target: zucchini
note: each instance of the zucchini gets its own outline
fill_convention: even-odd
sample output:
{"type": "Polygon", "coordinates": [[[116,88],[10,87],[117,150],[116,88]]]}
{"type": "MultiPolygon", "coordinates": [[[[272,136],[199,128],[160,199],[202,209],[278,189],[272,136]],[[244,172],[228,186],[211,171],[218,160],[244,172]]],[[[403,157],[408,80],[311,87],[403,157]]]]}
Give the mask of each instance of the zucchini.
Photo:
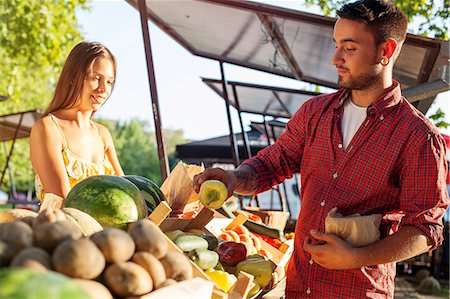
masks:
{"type": "Polygon", "coordinates": [[[266,236],[272,238],[278,239],[282,242],[286,241],[284,234],[281,230],[267,226],[267,225],[255,222],[251,220],[247,220],[243,225],[251,231],[258,234],[266,236]]]}
{"type": "Polygon", "coordinates": [[[219,260],[219,255],[215,252],[210,250],[204,249],[195,249],[191,251],[190,250],[189,256],[193,262],[194,261],[201,269],[205,270],[213,268],[218,264],[219,260]]]}
{"type": "MultiPolygon", "coordinates": [[[[266,236],[272,238],[278,239],[283,242],[287,241],[286,240],[283,231],[280,230],[251,220],[247,220],[244,224],[245,227],[249,229],[249,230],[258,234],[266,236]]],[[[225,205],[223,205],[220,209],[216,210],[226,217],[234,219],[235,217],[234,215],[229,208],[225,205]]]]}
{"type": "Polygon", "coordinates": [[[205,236],[200,236],[208,242],[208,250],[214,250],[218,245],[219,241],[217,237],[208,235],[203,235],[205,236]]]}
{"type": "Polygon", "coordinates": [[[202,237],[190,235],[185,235],[187,236],[182,236],[177,238],[174,242],[183,252],[189,252],[195,249],[207,249],[208,247],[208,242],[204,239],[202,237]]]}

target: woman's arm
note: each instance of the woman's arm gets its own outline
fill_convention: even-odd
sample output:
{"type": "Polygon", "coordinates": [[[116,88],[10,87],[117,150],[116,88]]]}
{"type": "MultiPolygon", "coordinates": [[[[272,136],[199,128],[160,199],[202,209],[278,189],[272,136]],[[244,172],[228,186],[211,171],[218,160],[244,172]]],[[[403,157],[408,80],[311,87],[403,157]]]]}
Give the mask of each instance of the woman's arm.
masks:
{"type": "Polygon", "coordinates": [[[106,154],[114,169],[116,175],[121,176],[125,175],[120,164],[111,135],[108,129],[105,127],[101,125],[97,124],[98,127],[104,137],[106,146],[106,154]]]}
{"type": "Polygon", "coordinates": [[[32,128],[30,138],[30,156],[33,169],[40,179],[45,192],[54,194],[65,198],[70,190],[70,185],[68,176],[64,164],[62,156],[62,150],[63,146],[61,136],[57,128],[48,116],[36,122],[32,128]]]}

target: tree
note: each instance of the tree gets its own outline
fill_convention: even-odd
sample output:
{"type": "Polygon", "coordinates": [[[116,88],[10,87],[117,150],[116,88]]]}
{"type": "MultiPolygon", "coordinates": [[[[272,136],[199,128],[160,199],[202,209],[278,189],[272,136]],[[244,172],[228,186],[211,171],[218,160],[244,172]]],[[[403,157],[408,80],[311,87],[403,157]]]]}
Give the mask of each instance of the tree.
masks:
{"type": "MultiPolygon", "coordinates": [[[[450,1],[434,0],[410,0],[406,1],[400,0],[392,0],[396,5],[401,8],[407,17],[409,23],[417,22],[418,26],[413,28],[410,25],[409,30],[410,33],[444,39],[448,39],[448,31],[450,11],[450,1]]],[[[344,0],[305,0],[306,5],[316,5],[320,7],[325,15],[330,16],[336,16],[336,10],[350,1],[344,0]]]]}
{"type": "MultiPolygon", "coordinates": [[[[75,14],[75,9],[80,6],[85,9],[87,0],[7,0],[0,3],[0,95],[9,97],[8,101],[0,102],[0,115],[16,112],[46,107],[50,100],[56,81],[66,57],[75,44],[83,39],[78,30],[75,14]]],[[[29,149],[28,140],[18,140],[15,145],[14,152],[10,162],[18,189],[27,190],[33,186],[33,174],[29,158],[29,149]]],[[[4,167],[6,156],[1,148],[0,165],[4,167]]],[[[9,185],[9,178],[6,174],[6,181],[2,188],[9,185]]],[[[8,143],[8,149],[12,143],[8,143]]]]}

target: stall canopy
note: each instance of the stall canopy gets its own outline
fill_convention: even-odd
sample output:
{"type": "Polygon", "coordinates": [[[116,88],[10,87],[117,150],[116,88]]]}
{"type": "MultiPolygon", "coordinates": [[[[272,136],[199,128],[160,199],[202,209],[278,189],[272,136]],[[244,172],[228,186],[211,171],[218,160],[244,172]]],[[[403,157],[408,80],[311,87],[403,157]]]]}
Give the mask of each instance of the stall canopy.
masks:
{"type": "Polygon", "coordinates": [[[41,118],[41,112],[38,110],[30,110],[32,111],[19,112],[0,116],[0,141],[7,141],[22,138],[28,137],[31,131],[31,128],[37,119],[41,118]]]}
{"type": "MultiPolygon", "coordinates": [[[[251,113],[276,117],[291,118],[293,114],[297,111],[302,104],[313,96],[319,95],[319,93],[307,91],[268,86],[231,81],[227,81],[227,86],[230,103],[232,105],[241,112],[251,113]],[[237,105],[236,96],[238,99],[239,106],[237,105]]],[[[203,78],[203,82],[216,92],[220,97],[224,98],[221,80],[203,78]]]]}
{"type": "MultiPolygon", "coordinates": [[[[200,56],[293,78],[327,87],[337,88],[337,73],[331,61],[335,49],[332,36],[335,19],[328,17],[248,1],[234,0],[207,0],[173,1],[147,0],[145,2],[149,19],[194,55],[200,56]]],[[[394,78],[401,83],[402,88],[412,87],[430,81],[442,78],[442,67],[448,64],[448,41],[434,39],[408,34],[402,51],[394,68],[394,78]]],[[[138,10],[138,0],[126,0],[138,10]]]]}

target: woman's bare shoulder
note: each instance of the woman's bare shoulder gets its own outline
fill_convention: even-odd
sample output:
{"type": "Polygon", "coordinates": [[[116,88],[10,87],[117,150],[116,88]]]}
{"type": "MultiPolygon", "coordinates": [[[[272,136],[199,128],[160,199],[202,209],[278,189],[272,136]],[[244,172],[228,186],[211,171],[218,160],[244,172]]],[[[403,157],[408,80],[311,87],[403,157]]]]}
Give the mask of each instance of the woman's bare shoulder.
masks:
{"type": "Polygon", "coordinates": [[[110,133],[108,128],[101,124],[96,122],[93,122],[93,123],[97,128],[100,132],[100,133],[106,137],[110,136],[110,133]]]}
{"type": "Polygon", "coordinates": [[[50,116],[44,116],[44,117],[36,121],[33,125],[31,131],[31,135],[48,136],[54,135],[57,136],[58,130],[54,122],[53,121],[50,116]]]}

